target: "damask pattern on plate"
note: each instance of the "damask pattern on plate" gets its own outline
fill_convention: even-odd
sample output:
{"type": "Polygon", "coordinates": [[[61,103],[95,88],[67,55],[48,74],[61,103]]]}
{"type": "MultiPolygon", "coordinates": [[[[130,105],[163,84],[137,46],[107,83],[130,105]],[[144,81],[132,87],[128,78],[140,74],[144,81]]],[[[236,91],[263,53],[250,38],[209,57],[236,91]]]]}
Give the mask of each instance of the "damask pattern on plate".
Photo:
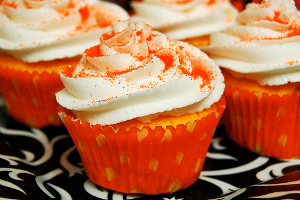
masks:
{"type": "Polygon", "coordinates": [[[217,128],[206,158],[203,169],[199,178],[194,184],[187,188],[171,194],[164,194],[152,196],[138,195],[130,195],[118,193],[101,187],[96,185],[89,180],[82,167],[79,155],[68,133],[64,127],[48,127],[40,129],[30,128],[17,123],[8,116],[3,105],[0,110],[0,199],[64,199],[68,200],[75,199],[101,199],[122,200],[131,199],[144,200],[148,199],[157,200],[202,199],[270,199],[280,197],[292,199],[297,196],[300,200],[300,185],[299,181],[300,173],[297,178],[286,180],[282,179],[290,175],[296,173],[300,168],[300,159],[286,160],[281,160],[260,156],[238,147],[231,140],[226,137],[225,131],[222,125],[217,128]],[[270,187],[270,191],[265,189],[270,187]]]}

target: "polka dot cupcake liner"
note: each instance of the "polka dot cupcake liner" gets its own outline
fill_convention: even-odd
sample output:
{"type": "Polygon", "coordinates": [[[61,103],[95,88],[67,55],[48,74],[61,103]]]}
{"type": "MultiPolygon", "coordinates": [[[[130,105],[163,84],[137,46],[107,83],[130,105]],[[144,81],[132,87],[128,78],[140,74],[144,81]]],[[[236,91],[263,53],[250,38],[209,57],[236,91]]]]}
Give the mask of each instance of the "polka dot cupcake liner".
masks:
{"type": "Polygon", "coordinates": [[[300,93],[299,89],[292,93],[283,95],[263,93],[252,92],[227,85],[226,84],[225,94],[227,106],[224,112],[223,120],[227,133],[232,140],[240,146],[264,156],[268,156],[283,159],[300,158],[300,102],[300,93]]]}
{"type": "Polygon", "coordinates": [[[189,186],[195,182],[199,176],[215,129],[225,108],[225,100],[224,96],[219,102],[214,104],[216,108],[200,119],[182,124],[178,124],[175,126],[167,126],[164,128],[160,126],[151,127],[146,125],[141,128],[121,126],[112,126],[91,125],[87,122],[83,123],[79,120],[74,118],[70,111],[62,108],[59,113],[66,127],[70,134],[81,157],[84,168],[89,178],[95,183],[106,188],[125,193],[139,193],[148,194],[171,193],[189,186]]]}
{"type": "Polygon", "coordinates": [[[60,79],[59,74],[54,72],[52,73],[45,72],[41,73],[35,72],[30,73],[26,71],[17,70],[6,68],[0,66],[0,91],[3,99],[5,103],[7,109],[10,115],[17,121],[24,124],[29,126],[38,128],[50,125],[58,126],[59,125],[63,125],[57,113],[57,109],[58,105],[56,101],[55,94],[58,90],[63,88],[63,85],[60,79]]]}

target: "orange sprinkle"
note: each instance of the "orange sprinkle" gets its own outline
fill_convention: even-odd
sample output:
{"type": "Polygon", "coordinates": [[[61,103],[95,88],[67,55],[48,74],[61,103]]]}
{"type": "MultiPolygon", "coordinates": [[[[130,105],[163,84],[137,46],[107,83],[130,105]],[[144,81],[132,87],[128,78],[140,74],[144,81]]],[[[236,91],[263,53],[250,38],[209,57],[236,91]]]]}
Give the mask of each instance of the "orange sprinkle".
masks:
{"type": "Polygon", "coordinates": [[[79,9],[79,12],[81,16],[82,20],[82,21],[86,21],[89,17],[89,9],[87,5],[79,9]]]}
{"type": "Polygon", "coordinates": [[[73,66],[69,65],[71,66],[66,67],[62,69],[61,69],[60,73],[61,73],[66,77],[67,77],[71,78],[76,67],[77,66],[73,66]]]}
{"type": "Polygon", "coordinates": [[[100,45],[97,45],[90,48],[85,50],[84,54],[88,57],[94,58],[92,57],[97,57],[101,56],[100,47],[100,45]]]}
{"type": "Polygon", "coordinates": [[[104,41],[109,39],[115,36],[116,35],[112,32],[106,32],[108,33],[104,33],[101,38],[103,41],[104,39],[104,41]]]}
{"type": "Polygon", "coordinates": [[[165,67],[164,72],[173,67],[174,58],[173,57],[170,53],[169,55],[155,55],[158,57],[165,63],[165,67]]]}
{"type": "Polygon", "coordinates": [[[194,0],[175,0],[177,1],[173,0],[175,1],[165,0],[160,0],[163,2],[161,3],[172,5],[184,5],[189,3],[193,1],[194,0]]]}
{"type": "Polygon", "coordinates": [[[212,5],[216,3],[216,0],[209,0],[205,3],[208,5],[212,5]]]}
{"type": "Polygon", "coordinates": [[[287,24],[287,22],[281,21],[283,20],[279,18],[281,17],[279,17],[281,13],[278,11],[274,11],[274,17],[272,18],[267,18],[269,17],[265,18],[270,21],[274,21],[282,24],[287,24]]]}
{"type": "Polygon", "coordinates": [[[132,67],[128,68],[124,70],[120,71],[116,70],[112,71],[107,71],[106,74],[107,77],[112,77],[110,78],[115,77],[118,75],[125,74],[136,69],[137,68],[130,68],[132,67]]]}
{"type": "Polygon", "coordinates": [[[75,8],[75,4],[73,0],[70,0],[69,3],[68,8],[71,9],[75,8]]]}
{"type": "Polygon", "coordinates": [[[9,2],[6,1],[2,3],[4,4],[2,5],[15,9],[18,7],[15,2],[9,2]]]}

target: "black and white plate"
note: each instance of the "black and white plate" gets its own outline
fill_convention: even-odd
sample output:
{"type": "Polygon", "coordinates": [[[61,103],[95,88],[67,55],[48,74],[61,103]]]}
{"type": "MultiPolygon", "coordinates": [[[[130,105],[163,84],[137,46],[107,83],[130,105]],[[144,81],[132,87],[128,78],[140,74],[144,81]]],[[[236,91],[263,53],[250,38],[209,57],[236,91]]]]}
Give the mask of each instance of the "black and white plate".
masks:
{"type": "Polygon", "coordinates": [[[263,157],[240,148],[236,145],[228,138],[222,125],[217,128],[206,158],[202,172],[198,180],[192,185],[186,189],[170,194],[165,194],[152,196],[136,195],[128,195],[115,192],[101,187],[94,184],[89,180],[82,167],[79,155],[65,127],[50,127],[39,129],[31,128],[20,124],[9,117],[2,102],[0,102],[0,199],[24,199],[28,200],[41,199],[63,199],[67,200],[86,199],[92,200],[96,199],[121,200],[133,199],[140,200],[168,200],[235,199],[300,199],[300,159],[286,160],[281,160],[267,157],[263,157]]]}

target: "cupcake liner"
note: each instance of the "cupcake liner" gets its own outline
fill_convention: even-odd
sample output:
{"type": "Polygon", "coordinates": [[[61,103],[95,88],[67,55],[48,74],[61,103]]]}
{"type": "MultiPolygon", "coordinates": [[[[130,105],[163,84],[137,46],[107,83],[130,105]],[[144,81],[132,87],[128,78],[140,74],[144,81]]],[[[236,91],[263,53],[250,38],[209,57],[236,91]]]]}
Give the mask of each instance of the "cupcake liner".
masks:
{"type": "Polygon", "coordinates": [[[226,84],[225,94],[227,106],[224,112],[223,120],[228,136],[240,146],[257,153],[261,155],[284,159],[299,158],[300,156],[300,104],[299,91],[291,94],[287,94],[280,96],[276,94],[269,95],[268,93],[263,93],[259,95],[255,94],[255,92],[251,92],[227,85],[226,84]]]}
{"type": "Polygon", "coordinates": [[[176,127],[168,126],[165,128],[158,126],[152,128],[145,126],[139,130],[137,127],[118,127],[113,125],[109,126],[91,125],[87,122],[83,123],[79,120],[74,119],[73,115],[68,110],[61,108],[59,113],[66,127],[70,134],[81,157],[84,168],[87,174],[92,181],[100,186],[120,192],[127,193],[160,194],[158,193],[171,193],[187,187],[196,181],[199,176],[215,129],[223,112],[225,105],[225,101],[223,97],[217,104],[217,109],[201,119],[177,125],[176,127]]]}
{"type": "Polygon", "coordinates": [[[26,71],[16,70],[10,68],[0,67],[0,91],[8,111],[11,116],[17,121],[32,127],[36,127],[38,128],[50,125],[58,126],[59,125],[63,125],[57,113],[57,109],[58,105],[55,96],[55,92],[56,92],[64,87],[57,72],[47,73],[49,72],[41,72],[43,73],[34,72],[30,73],[26,71]]]}

